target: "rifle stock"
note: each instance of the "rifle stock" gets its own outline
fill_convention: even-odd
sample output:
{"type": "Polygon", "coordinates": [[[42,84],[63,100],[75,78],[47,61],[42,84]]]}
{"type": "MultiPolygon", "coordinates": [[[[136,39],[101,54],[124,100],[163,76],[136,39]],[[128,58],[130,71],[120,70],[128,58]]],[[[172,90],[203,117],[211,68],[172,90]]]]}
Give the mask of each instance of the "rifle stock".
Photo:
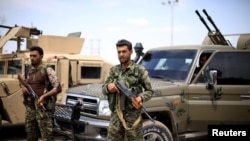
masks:
{"type": "MultiPolygon", "coordinates": [[[[129,99],[131,100],[131,103],[132,101],[135,105],[139,104],[135,101],[136,96],[130,91],[129,91],[125,85],[124,85],[119,81],[117,81],[116,84],[117,87],[121,92],[123,94],[129,99]]],[[[145,114],[153,123],[155,123],[154,119],[150,116],[146,110],[146,108],[142,105],[140,109],[144,112],[142,113],[146,113],[145,114]]]]}
{"type": "MultiPolygon", "coordinates": [[[[35,101],[39,99],[39,97],[37,95],[34,91],[29,84],[26,83],[20,74],[18,74],[18,79],[22,85],[26,87],[29,92],[30,95],[35,101]]],[[[47,118],[49,117],[48,112],[47,114],[45,106],[41,103],[40,108],[41,106],[41,110],[45,113],[47,118]]]]}

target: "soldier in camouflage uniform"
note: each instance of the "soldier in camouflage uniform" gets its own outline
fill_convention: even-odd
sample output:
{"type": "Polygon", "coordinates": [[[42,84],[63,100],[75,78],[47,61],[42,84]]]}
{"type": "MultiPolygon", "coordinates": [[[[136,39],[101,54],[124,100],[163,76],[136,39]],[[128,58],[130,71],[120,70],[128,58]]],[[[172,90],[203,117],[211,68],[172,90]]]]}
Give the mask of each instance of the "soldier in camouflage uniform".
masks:
{"type": "Polygon", "coordinates": [[[37,46],[30,47],[30,58],[32,67],[28,73],[26,81],[31,87],[38,96],[40,98],[36,101],[29,96],[29,92],[25,86],[21,86],[23,91],[24,99],[24,104],[26,108],[25,123],[25,127],[27,134],[27,141],[38,141],[40,134],[44,141],[54,141],[53,130],[53,122],[51,118],[46,117],[46,114],[42,112],[40,107],[42,103],[48,112],[52,112],[55,110],[56,96],[61,91],[61,87],[58,79],[54,70],[50,67],[42,63],[43,53],[43,49],[37,46]]]}
{"type": "Polygon", "coordinates": [[[123,39],[118,41],[116,45],[117,49],[118,56],[120,63],[110,69],[109,75],[106,79],[102,87],[103,94],[107,95],[110,109],[112,112],[111,116],[107,141],[122,141],[126,139],[130,141],[142,141],[143,139],[142,124],[142,120],[140,107],[142,106],[142,103],[147,101],[151,98],[153,93],[150,81],[147,70],[142,66],[137,64],[131,60],[131,56],[133,52],[132,45],[129,41],[123,39]],[[115,84],[117,80],[120,80],[130,91],[134,93],[137,97],[136,96],[137,105],[131,102],[128,98],[124,97],[124,94],[120,94],[119,90],[115,84]]]}

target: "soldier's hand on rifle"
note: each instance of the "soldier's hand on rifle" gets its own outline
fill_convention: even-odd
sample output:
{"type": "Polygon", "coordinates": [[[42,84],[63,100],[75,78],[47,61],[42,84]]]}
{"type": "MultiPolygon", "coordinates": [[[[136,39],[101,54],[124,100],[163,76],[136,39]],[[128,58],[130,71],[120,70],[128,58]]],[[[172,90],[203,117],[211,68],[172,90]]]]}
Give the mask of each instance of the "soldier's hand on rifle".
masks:
{"type": "Polygon", "coordinates": [[[107,86],[108,91],[112,93],[120,93],[119,89],[116,87],[115,83],[109,83],[107,86]]]}
{"type": "Polygon", "coordinates": [[[42,97],[41,95],[37,101],[37,105],[39,106],[43,105],[44,99],[43,95],[42,97]]]}
{"type": "Polygon", "coordinates": [[[27,94],[25,95],[30,94],[27,88],[23,86],[21,87],[22,89],[23,94],[27,94]]]}
{"type": "Polygon", "coordinates": [[[132,102],[133,106],[137,109],[141,108],[142,104],[142,98],[143,97],[139,96],[135,98],[130,99],[132,100],[132,102]]]}

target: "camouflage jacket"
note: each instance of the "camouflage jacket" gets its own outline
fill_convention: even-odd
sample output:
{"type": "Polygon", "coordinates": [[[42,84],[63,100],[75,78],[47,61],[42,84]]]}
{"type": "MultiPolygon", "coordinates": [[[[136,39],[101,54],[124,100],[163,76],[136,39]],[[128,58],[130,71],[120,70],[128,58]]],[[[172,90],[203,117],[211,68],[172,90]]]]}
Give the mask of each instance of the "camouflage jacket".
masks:
{"type": "MultiPolygon", "coordinates": [[[[144,102],[148,101],[152,96],[153,93],[150,81],[147,70],[144,67],[133,62],[127,68],[123,70],[120,64],[115,66],[110,69],[109,75],[106,79],[102,87],[102,91],[104,95],[107,95],[111,111],[114,111],[115,109],[115,104],[116,94],[112,93],[110,93],[107,89],[107,85],[110,83],[115,83],[119,78],[123,82],[125,86],[137,96],[141,96],[144,102]]],[[[128,107],[133,108],[132,104],[130,101],[126,101],[128,102],[128,107]]]]}

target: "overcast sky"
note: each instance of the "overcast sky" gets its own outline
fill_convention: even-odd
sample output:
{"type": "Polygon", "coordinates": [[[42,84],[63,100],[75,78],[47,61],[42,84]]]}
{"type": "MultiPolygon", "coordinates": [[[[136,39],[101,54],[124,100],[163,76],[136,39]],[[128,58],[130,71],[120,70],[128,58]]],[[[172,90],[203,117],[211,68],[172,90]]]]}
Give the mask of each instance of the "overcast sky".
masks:
{"type": "MultiPolygon", "coordinates": [[[[33,26],[43,31],[43,35],[55,35],[66,36],[68,33],[82,31],[81,37],[86,38],[82,54],[97,54],[113,62],[118,62],[117,57],[115,43],[120,39],[126,39],[131,41],[133,46],[138,42],[142,42],[145,51],[153,47],[171,45],[171,35],[173,38],[173,45],[197,44],[201,44],[208,32],[194,11],[199,10],[200,14],[204,17],[211,29],[214,30],[211,24],[207,21],[207,17],[203,14],[202,9],[206,10],[222,33],[223,34],[229,34],[250,33],[250,0],[179,0],[177,3],[172,0],[170,5],[168,0],[0,0],[0,21],[4,22],[4,25],[13,26],[16,24],[22,26],[33,26]]],[[[12,52],[11,47],[4,48],[5,52],[12,52]]],[[[230,39],[231,37],[226,37],[230,39]]]]}

